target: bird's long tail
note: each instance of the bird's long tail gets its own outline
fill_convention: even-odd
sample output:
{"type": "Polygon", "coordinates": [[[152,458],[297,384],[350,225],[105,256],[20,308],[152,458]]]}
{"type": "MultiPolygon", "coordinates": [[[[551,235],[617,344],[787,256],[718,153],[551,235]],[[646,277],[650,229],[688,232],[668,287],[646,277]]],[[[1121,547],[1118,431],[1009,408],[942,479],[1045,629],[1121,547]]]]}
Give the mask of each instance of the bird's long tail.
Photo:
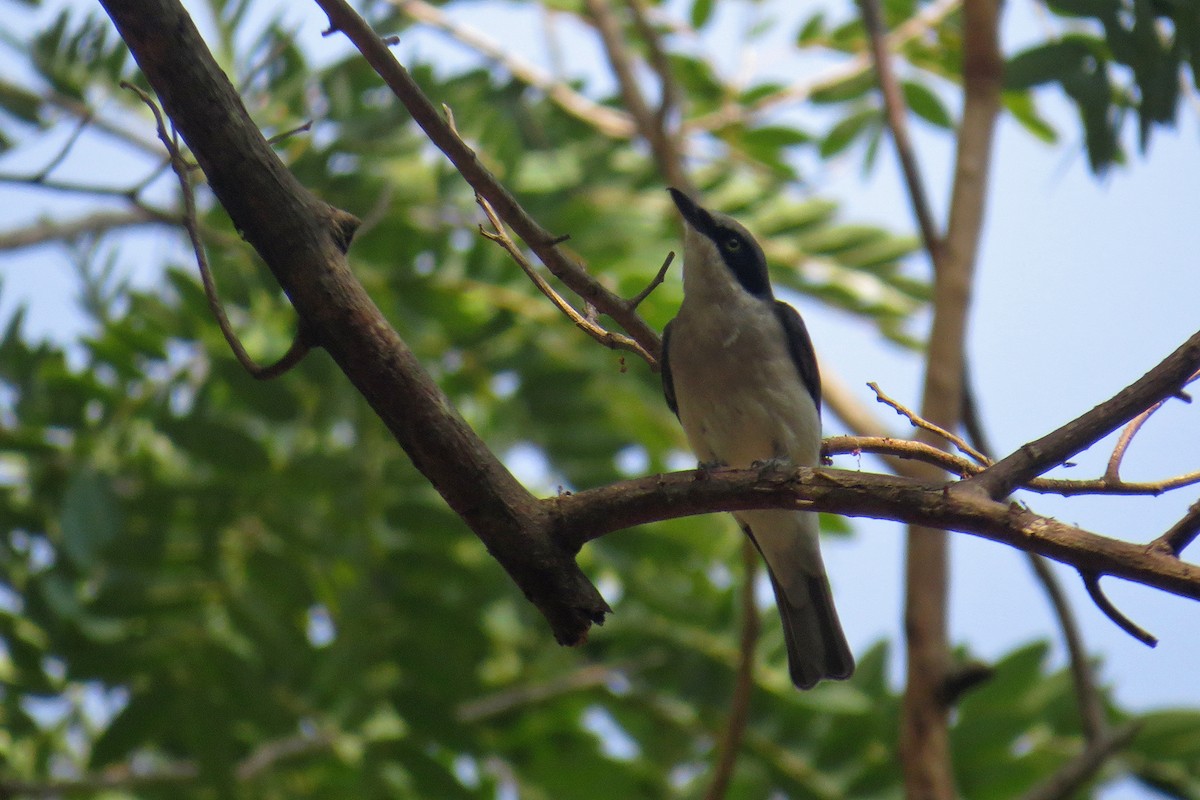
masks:
{"type": "Polygon", "coordinates": [[[790,676],[797,687],[807,690],[823,679],[841,679],[849,677],[854,669],[854,661],[840,624],[819,549],[816,514],[785,511],[740,512],[738,519],[765,559],[783,626],[790,676]]]}

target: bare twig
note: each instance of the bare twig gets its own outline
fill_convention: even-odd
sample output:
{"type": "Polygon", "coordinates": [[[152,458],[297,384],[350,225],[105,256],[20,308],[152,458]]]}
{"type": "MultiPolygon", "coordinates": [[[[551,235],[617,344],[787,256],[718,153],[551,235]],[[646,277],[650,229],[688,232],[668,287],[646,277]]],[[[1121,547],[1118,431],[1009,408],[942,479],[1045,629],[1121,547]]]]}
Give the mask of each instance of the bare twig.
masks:
{"type": "Polygon", "coordinates": [[[644,666],[644,662],[621,664],[591,664],[555,677],[545,682],[514,687],[474,700],[462,703],[456,709],[455,715],[459,722],[473,723],[565,695],[606,686],[616,679],[623,679],[644,666]]]}
{"type": "Polygon", "coordinates": [[[1189,507],[1185,515],[1166,532],[1151,543],[1148,547],[1153,551],[1170,554],[1176,557],[1200,534],[1200,500],[1189,507]]]}
{"type": "Polygon", "coordinates": [[[1149,647],[1155,647],[1158,641],[1156,637],[1135,623],[1127,617],[1108,599],[1099,583],[1101,575],[1096,571],[1080,570],[1080,574],[1087,592],[1093,601],[1105,615],[1119,627],[1131,636],[1149,647]]]}
{"type": "Polygon", "coordinates": [[[878,0],[858,0],[884,105],[889,127],[904,177],[913,213],[916,219],[926,249],[936,263],[942,243],[935,224],[907,125],[907,109],[900,86],[894,73],[878,0]]]}
{"type": "Polygon", "coordinates": [[[76,239],[82,236],[91,236],[153,224],[177,225],[180,221],[177,217],[139,207],[135,207],[126,211],[100,211],[67,221],[48,220],[5,232],[0,230],[0,252],[17,250],[76,239]]]}
{"type": "Polygon", "coordinates": [[[536,65],[521,58],[478,30],[457,22],[440,8],[422,0],[392,0],[393,5],[412,18],[441,31],[504,69],[517,80],[542,92],[566,112],[587,123],[610,138],[627,139],[636,134],[636,127],[629,115],[602,105],[577,92],[568,85],[536,65]]]}
{"type": "Polygon", "coordinates": [[[1082,728],[1087,742],[1093,742],[1099,739],[1107,729],[1101,697],[1096,685],[1094,671],[1083,643],[1082,636],[1075,615],[1064,590],[1047,559],[1034,553],[1026,553],[1027,558],[1049,599],[1060,626],[1067,651],[1082,728]]]}
{"type": "Polygon", "coordinates": [[[635,341],[627,336],[607,330],[579,312],[556,291],[549,284],[537,271],[533,265],[507,233],[503,224],[489,202],[477,193],[476,200],[491,224],[493,231],[486,231],[481,224],[479,230],[484,237],[498,244],[522,269],[538,290],[546,297],[581,330],[609,349],[622,350],[633,353],[648,361],[652,357],[635,341]]]}
{"type": "Polygon", "coordinates": [[[993,462],[960,437],[925,419],[885,394],[875,382],[869,382],[868,386],[876,394],[878,401],[891,407],[901,415],[906,417],[914,427],[921,428],[930,432],[952,444],[962,452],[970,456],[978,462],[986,466],[993,462]]]}
{"type": "Polygon", "coordinates": [[[556,244],[558,239],[543,228],[528,214],[512,195],[480,161],[474,152],[455,132],[377,34],[344,0],[315,0],[330,19],[331,29],[343,32],[403,104],[432,142],[444,153],[471,187],[489,202],[496,213],[528,246],[551,272],[584,300],[615,320],[649,356],[648,363],[656,369],[660,343],[658,335],[636,312],[629,309],[625,300],[609,290],[589,274],[582,263],[556,244]]]}
{"type": "Polygon", "coordinates": [[[1134,721],[1105,732],[1102,736],[1089,740],[1086,746],[1077,756],[1066,763],[1048,779],[1023,796],[1020,800],[1065,800],[1076,795],[1111,757],[1130,743],[1141,727],[1140,722],[1134,721]]]}
{"type": "Polygon", "coordinates": [[[665,120],[652,112],[637,81],[633,62],[618,21],[609,5],[609,0],[585,0],[585,6],[599,34],[611,68],[617,80],[623,101],[630,113],[641,136],[649,145],[659,171],[669,184],[690,192],[692,184],[683,166],[683,162],[678,148],[679,140],[669,135],[665,126],[665,120]]]}
{"type": "Polygon", "coordinates": [[[743,579],[740,596],[742,629],[739,646],[740,652],[738,666],[730,702],[730,711],[718,749],[711,780],[704,796],[705,800],[722,800],[727,794],[749,718],[749,705],[753,686],[754,652],[759,634],[760,623],[755,598],[755,579],[759,557],[752,540],[746,535],[742,543],[743,579]]]}
{"type": "Polygon", "coordinates": [[[121,86],[136,94],[150,110],[155,118],[158,137],[168,151],[172,168],[178,179],[184,206],[183,224],[196,257],[207,300],[224,338],[241,366],[255,379],[268,380],[283,374],[302,360],[312,347],[301,330],[297,333],[285,354],[275,362],[266,366],[259,366],[247,353],[233,329],[220,301],[198,228],[194,196],[186,162],[174,138],[168,133],[162,114],[157,105],[143,90],[123,81],[121,86]]]}
{"type": "Polygon", "coordinates": [[[1162,399],[1177,395],[1188,378],[1200,368],[1200,331],[1149,372],[1112,398],[1056,430],[1024,446],[961,485],[962,490],[980,490],[993,497],[1006,496],[1014,489],[1073,456],[1162,399]]]}
{"type": "MultiPolygon", "coordinates": [[[[912,462],[921,462],[936,466],[962,478],[981,474],[987,467],[921,442],[893,437],[853,436],[835,436],[824,439],[821,453],[826,456],[868,453],[894,457],[912,462]]],[[[1058,494],[1064,496],[1104,494],[1109,495],[1160,495],[1166,492],[1200,483],[1200,470],[1156,481],[1135,482],[1120,480],[1113,484],[1103,477],[1094,479],[1071,479],[1035,478],[1017,487],[1044,494],[1058,494]]]]}
{"type": "MultiPolygon", "coordinates": [[[[1134,437],[1153,414],[1161,408],[1169,398],[1164,398],[1137,416],[1127,424],[1120,435],[1111,455],[1104,474],[1104,479],[1115,484],[1120,481],[1119,472],[1122,461],[1134,437]]],[[[1185,386],[1200,378],[1200,373],[1194,374],[1185,382],[1185,386]]]]}
{"type": "Polygon", "coordinates": [[[649,284],[635,296],[627,301],[630,310],[635,310],[658,286],[662,284],[669,269],[675,257],[675,252],[669,252],[659,270],[649,284]]]}
{"type": "Polygon", "coordinates": [[[649,63],[658,78],[661,93],[659,105],[655,113],[656,127],[666,135],[670,135],[668,128],[671,116],[679,107],[681,94],[672,72],[668,56],[660,37],[650,20],[644,0],[626,0],[636,27],[649,53],[649,63]]]}

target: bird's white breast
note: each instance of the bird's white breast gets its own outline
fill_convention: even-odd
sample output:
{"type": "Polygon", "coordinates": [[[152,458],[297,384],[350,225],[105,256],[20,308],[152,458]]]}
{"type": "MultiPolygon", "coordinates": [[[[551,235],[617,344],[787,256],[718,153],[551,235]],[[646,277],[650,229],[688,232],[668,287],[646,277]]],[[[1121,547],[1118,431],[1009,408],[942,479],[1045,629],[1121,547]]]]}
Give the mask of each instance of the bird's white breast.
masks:
{"type": "Polygon", "coordinates": [[[680,420],[693,451],[703,462],[719,462],[736,467],[748,467],[754,462],[784,457],[799,465],[816,465],[819,459],[820,423],[818,412],[790,356],[785,331],[775,315],[773,303],[736,290],[719,292],[719,296],[696,297],[689,293],[672,325],[669,359],[680,420]]]}

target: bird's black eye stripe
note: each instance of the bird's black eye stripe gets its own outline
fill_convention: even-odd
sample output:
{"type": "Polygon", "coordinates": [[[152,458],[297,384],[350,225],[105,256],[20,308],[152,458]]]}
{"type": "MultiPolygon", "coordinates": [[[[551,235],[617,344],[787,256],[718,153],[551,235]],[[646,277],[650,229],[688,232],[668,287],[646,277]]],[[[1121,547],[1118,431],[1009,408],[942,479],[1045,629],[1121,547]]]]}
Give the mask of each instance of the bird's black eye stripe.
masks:
{"type": "Polygon", "coordinates": [[[771,292],[766,267],[760,250],[740,232],[726,228],[716,230],[713,240],[717,245],[726,264],[746,291],[753,295],[770,298],[771,292]]]}

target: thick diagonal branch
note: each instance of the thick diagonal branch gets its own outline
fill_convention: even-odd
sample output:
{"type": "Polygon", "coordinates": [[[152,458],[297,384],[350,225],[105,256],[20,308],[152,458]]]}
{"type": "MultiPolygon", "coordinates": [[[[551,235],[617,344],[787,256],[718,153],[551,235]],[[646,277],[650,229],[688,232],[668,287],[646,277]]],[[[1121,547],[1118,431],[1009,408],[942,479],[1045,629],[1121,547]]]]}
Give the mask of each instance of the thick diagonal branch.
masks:
{"type": "Polygon", "coordinates": [[[215,61],[178,0],[103,0],[103,4],[161,101],[163,107],[204,171],[213,191],[247,241],[256,249],[292,302],[313,345],[323,346],[384,422],[416,466],[479,537],[548,620],[559,642],[577,643],[610,609],[575,563],[573,555],[551,539],[537,503],[470,428],[379,311],[351,272],[345,255],[358,220],[312,195],[282,164],[247,113],[235,89],[215,61]]]}

